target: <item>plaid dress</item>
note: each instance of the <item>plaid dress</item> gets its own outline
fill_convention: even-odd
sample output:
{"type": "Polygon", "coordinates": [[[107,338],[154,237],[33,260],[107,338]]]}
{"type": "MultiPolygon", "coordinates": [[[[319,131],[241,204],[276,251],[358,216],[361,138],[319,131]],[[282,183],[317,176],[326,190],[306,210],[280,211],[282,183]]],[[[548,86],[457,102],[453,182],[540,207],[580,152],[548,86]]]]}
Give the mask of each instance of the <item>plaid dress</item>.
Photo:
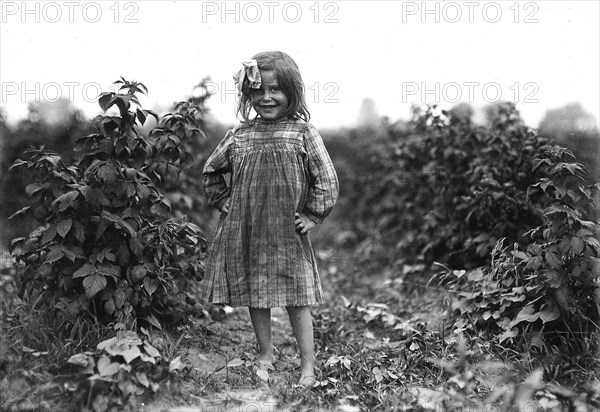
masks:
{"type": "Polygon", "coordinates": [[[264,121],[258,118],[253,125],[243,124],[229,131],[206,162],[203,172],[204,191],[209,205],[220,208],[229,198],[229,213],[221,215],[206,265],[205,277],[202,283],[202,298],[213,303],[225,303],[232,306],[247,306],[260,308],[313,305],[324,299],[314,254],[308,234],[300,235],[295,231],[295,212],[302,212],[315,222],[320,224],[331,211],[337,199],[339,189],[337,176],[321,137],[313,125],[299,120],[264,121]],[[228,186],[223,175],[231,172],[231,182],[228,186]]]}

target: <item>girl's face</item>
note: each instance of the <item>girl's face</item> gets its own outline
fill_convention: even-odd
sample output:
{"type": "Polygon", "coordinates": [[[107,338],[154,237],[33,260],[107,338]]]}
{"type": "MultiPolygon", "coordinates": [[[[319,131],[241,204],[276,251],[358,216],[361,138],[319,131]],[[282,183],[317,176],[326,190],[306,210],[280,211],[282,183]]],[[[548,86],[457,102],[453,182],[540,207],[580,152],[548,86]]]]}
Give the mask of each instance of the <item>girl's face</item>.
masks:
{"type": "Polygon", "coordinates": [[[288,99],[280,88],[277,79],[275,71],[266,71],[260,70],[261,80],[261,87],[258,89],[251,89],[251,103],[253,108],[261,118],[271,121],[277,120],[283,117],[288,107],[288,99]]]}

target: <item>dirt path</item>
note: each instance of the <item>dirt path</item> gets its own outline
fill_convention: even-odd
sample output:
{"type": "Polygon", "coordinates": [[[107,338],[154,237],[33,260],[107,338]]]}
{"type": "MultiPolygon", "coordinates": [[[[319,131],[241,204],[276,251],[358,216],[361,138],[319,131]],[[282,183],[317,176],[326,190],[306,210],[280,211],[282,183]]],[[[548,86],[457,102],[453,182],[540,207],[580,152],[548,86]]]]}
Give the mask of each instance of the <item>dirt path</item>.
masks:
{"type": "MultiPolygon", "coordinates": [[[[299,356],[287,313],[283,308],[272,309],[273,344],[276,352],[276,362],[265,383],[257,374],[254,359],[256,352],[254,332],[246,308],[237,308],[219,321],[203,319],[194,320],[177,351],[190,366],[191,374],[180,381],[179,386],[175,385],[158,394],[153,402],[145,406],[144,411],[194,412],[215,411],[258,411],[303,410],[303,402],[310,401],[306,406],[311,405],[320,394],[299,394],[302,390],[295,385],[299,376],[299,356]]],[[[368,268],[361,267],[350,251],[316,249],[326,298],[324,303],[313,308],[314,317],[329,312],[333,307],[343,305],[341,295],[355,302],[381,302],[402,301],[406,302],[405,315],[415,321],[433,321],[432,312],[439,313],[441,308],[436,308],[420,300],[419,309],[403,295],[385,282],[385,276],[368,268]],[[415,316],[416,309],[423,316],[415,316]]],[[[358,411],[356,407],[344,406],[335,410],[358,411]]],[[[319,331],[315,329],[315,335],[318,340],[319,331]]],[[[352,325],[352,319],[347,319],[348,325],[352,325]]],[[[340,356],[351,355],[339,352],[340,356]]],[[[318,411],[328,411],[325,407],[318,411]]]]}
{"type": "Polygon", "coordinates": [[[255,337],[246,308],[237,308],[221,321],[197,320],[183,339],[179,353],[183,353],[183,359],[190,365],[192,378],[183,380],[180,387],[156,398],[153,402],[144,406],[143,411],[195,412],[214,411],[240,411],[244,410],[269,411],[278,410],[278,401],[269,395],[279,386],[286,385],[293,387],[294,376],[299,374],[299,358],[286,311],[281,308],[272,309],[272,319],[273,341],[276,351],[276,359],[273,370],[269,371],[267,381],[263,380],[256,372],[255,359],[255,337]]]}

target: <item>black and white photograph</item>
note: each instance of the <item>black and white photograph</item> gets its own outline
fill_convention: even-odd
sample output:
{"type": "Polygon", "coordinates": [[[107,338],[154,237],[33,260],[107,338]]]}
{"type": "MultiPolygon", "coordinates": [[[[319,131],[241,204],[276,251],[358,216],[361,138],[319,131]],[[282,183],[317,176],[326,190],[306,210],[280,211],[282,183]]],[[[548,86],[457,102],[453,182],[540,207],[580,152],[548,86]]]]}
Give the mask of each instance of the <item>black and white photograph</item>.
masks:
{"type": "Polygon", "coordinates": [[[454,412],[600,412],[600,1],[594,0],[388,0],[209,1],[199,0],[106,0],[88,1],[0,0],[0,412],[200,412],[377,411],[454,412]]]}

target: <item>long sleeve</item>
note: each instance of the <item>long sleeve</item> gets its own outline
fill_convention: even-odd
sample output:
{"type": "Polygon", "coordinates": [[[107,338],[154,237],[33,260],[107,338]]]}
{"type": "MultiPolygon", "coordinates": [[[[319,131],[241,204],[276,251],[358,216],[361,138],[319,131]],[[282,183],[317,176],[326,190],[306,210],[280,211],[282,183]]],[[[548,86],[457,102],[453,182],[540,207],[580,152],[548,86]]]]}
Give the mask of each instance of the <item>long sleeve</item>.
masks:
{"type": "Polygon", "coordinates": [[[337,175],[330,157],[318,132],[311,124],[307,124],[304,134],[304,143],[307,153],[308,169],[310,181],[310,185],[306,204],[303,211],[307,216],[316,223],[321,223],[329,214],[333,208],[337,200],[339,192],[339,184],[337,175]]]}
{"type": "Polygon", "coordinates": [[[203,171],[203,184],[205,196],[209,205],[220,209],[223,204],[230,196],[230,189],[227,184],[223,175],[228,172],[231,172],[231,166],[228,153],[229,147],[233,140],[233,132],[230,130],[215,149],[206,162],[203,171]]]}

